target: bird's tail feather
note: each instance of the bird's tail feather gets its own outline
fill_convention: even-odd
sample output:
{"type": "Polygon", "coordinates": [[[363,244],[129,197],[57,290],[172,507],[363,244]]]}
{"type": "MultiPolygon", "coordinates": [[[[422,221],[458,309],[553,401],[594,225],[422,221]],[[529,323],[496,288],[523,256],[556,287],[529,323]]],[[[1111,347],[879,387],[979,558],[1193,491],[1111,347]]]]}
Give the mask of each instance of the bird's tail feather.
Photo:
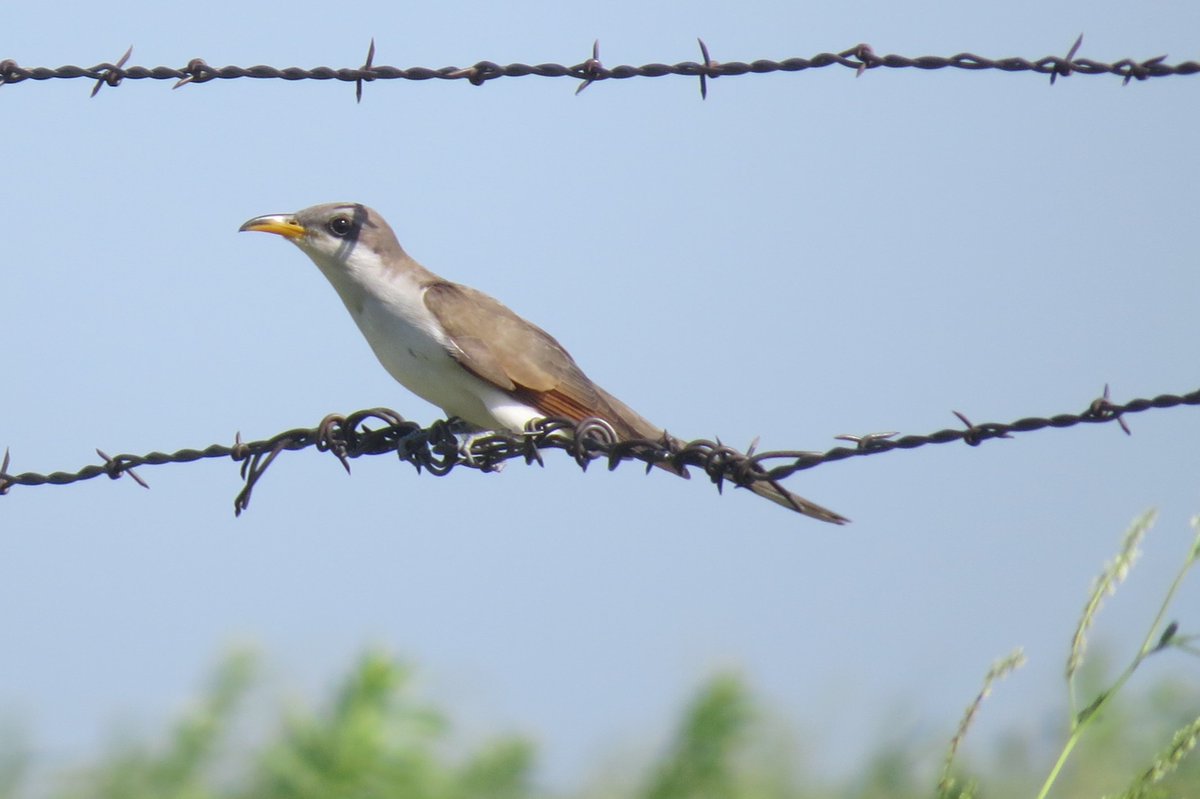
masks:
{"type": "Polygon", "coordinates": [[[758,481],[746,486],[750,491],[775,503],[807,516],[827,522],[840,525],[848,523],[849,519],[839,514],[790,492],[773,482],[769,481],[758,481]]]}
{"type": "MultiPolygon", "coordinates": [[[[839,525],[846,524],[850,519],[790,492],[775,482],[761,479],[745,486],[753,493],[791,510],[816,519],[839,525]]],[[[638,437],[653,440],[665,437],[664,432],[616,398],[596,386],[597,393],[603,397],[613,412],[612,416],[620,423],[616,431],[620,437],[638,437]]],[[[666,463],[658,463],[659,467],[685,478],[689,476],[686,472],[666,463]]],[[[667,435],[666,440],[674,447],[682,447],[684,442],[667,435]]]]}

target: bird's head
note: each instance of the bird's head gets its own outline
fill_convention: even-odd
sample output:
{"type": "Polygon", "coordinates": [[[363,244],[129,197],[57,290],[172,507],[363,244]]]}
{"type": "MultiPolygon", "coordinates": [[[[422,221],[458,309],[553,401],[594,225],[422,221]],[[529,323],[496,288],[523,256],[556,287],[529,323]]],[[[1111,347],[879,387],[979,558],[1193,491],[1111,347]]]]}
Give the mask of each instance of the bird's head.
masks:
{"type": "Polygon", "coordinates": [[[302,250],[324,271],[353,271],[369,262],[403,262],[407,257],[386,221],[372,209],[358,203],[330,203],[310,207],[292,214],[278,214],[261,216],[248,220],[238,230],[274,233],[288,239],[302,250]]]}

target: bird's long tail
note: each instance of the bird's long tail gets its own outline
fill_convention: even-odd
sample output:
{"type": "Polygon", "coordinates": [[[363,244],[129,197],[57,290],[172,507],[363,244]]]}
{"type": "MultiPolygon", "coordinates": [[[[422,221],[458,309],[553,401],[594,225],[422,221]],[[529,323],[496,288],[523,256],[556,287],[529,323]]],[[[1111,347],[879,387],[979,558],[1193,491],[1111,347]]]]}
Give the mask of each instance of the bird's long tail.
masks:
{"type": "MultiPolygon", "coordinates": [[[[756,495],[769,500],[783,507],[812,518],[839,525],[847,524],[850,520],[835,512],[788,491],[776,482],[767,480],[759,480],[743,486],[756,495]]],[[[659,463],[658,466],[672,473],[687,478],[689,474],[677,470],[667,463],[659,463]]],[[[672,439],[672,444],[682,444],[678,440],[672,439]]]]}
{"type": "MultiPolygon", "coordinates": [[[[774,481],[758,480],[746,486],[751,492],[795,512],[823,521],[840,525],[848,523],[850,519],[790,492],[774,481]]],[[[612,395],[596,387],[597,392],[607,401],[612,411],[612,417],[618,421],[614,431],[620,436],[644,438],[652,440],[666,438],[673,448],[683,447],[684,442],[666,434],[612,395]]],[[[659,467],[685,478],[690,475],[665,463],[658,463],[659,467]]]]}
{"type": "Polygon", "coordinates": [[[788,491],[777,484],[769,481],[757,481],[746,487],[755,494],[804,515],[827,522],[840,525],[848,523],[849,519],[835,512],[788,491]]]}

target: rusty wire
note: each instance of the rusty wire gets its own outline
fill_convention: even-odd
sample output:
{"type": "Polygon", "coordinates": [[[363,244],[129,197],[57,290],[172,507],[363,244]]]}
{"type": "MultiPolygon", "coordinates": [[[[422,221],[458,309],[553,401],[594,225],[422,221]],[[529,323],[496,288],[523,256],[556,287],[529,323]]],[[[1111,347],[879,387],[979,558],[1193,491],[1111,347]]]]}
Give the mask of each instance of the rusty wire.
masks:
{"type": "Polygon", "coordinates": [[[702,61],[605,67],[601,61],[598,40],[593,44],[589,58],[572,66],[554,63],[502,65],[483,60],[467,67],[448,66],[439,68],[417,67],[402,68],[374,64],[376,45],[372,38],[363,66],[355,68],[249,66],[211,66],[198,57],[190,60],[182,67],[125,65],[132,54],[132,46],[114,63],[105,62],[94,66],[24,67],[12,59],[0,60],[0,85],[59,79],[82,79],[93,81],[92,97],[104,86],[116,87],[126,80],[173,80],[174,88],[218,80],[245,78],[287,80],[332,80],[354,83],[356,98],[361,101],[364,83],[379,80],[465,80],[477,86],[501,78],[532,76],[578,79],[576,94],[597,81],[676,75],[698,78],[702,98],[707,96],[709,79],[750,74],[794,72],[838,66],[853,70],[857,76],[878,68],[954,69],[971,71],[992,70],[1049,75],[1051,81],[1072,75],[1116,75],[1126,83],[1160,77],[1200,74],[1200,63],[1191,60],[1169,65],[1163,55],[1139,61],[1127,57],[1110,63],[1076,57],[1083,40],[1082,33],[1063,56],[1050,55],[1034,60],[1018,57],[989,58],[969,53],[941,56],[878,55],[871,46],[863,43],[836,53],[824,52],[808,58],[720,62],[712,58],[707,44],[698,38],[702,61]]]}
{"type": "Polygon", "coordinates": [[[97,449],[104,463],[86,466],[74,472],[8,474],[10,459],[7,449],[0,465],[0,496],[15,486],[65,485],[105,475],[115,480],[125,473],[145,488],[149,486],[131,470],[139,467],[226,457],[240,463],[245,485],[234,500],[236,515],[247,509],[253,487],[280,453],[311,448],[331,452],[349,472],[349,460],[367,455],[395,454],[399,459],[436,476],[445,476],[458,466],[496,472],[506,461],[517,459],[542,465],[542,449],[563,449],[585,470],[593,460],[606,460],[610,471],[625,461],[642,461],[648,473],[654,464],[667,464],[674,469],[699,468],[721,489],[727,481],[741,487],[757,481],[778,482],[802,470],[848,458],[960,441],[974,447],[992,438],[1010,438],[1013,434],[1092,423],[1117,423],[1127,435],[1130,431],[1124,416],[1153,409],[1200,405],[1200,389],[1181,395],[1163,394],[1150,399],[1135,399],[1122,404],[1111,402],[1108,387],[1081,412],[1019,419],[1008,423],[973,424],[961,413],[954,411],[965,427],[897,438],[897,432],[836,436],[854,445],[821,451],[767,451],[755,453],[753,443],[745,453],[717,441],[700,439],[684,443],[673,439],[613,441],[608,424],[588,419],[578,424],[558,418],[535,421],[525,434],[494,432],[471,437],[469,449],[463,447],[462,427],[453,422],[438,421],[426,429],[388,409],[362,410],[347,416],[329,415],[315,428],[289,430],[262,441],[244,442],[236,435],[234,445],[213,444],[203,449],[183,449],[173,453],[123,454],[112,457],[97,449]]]}

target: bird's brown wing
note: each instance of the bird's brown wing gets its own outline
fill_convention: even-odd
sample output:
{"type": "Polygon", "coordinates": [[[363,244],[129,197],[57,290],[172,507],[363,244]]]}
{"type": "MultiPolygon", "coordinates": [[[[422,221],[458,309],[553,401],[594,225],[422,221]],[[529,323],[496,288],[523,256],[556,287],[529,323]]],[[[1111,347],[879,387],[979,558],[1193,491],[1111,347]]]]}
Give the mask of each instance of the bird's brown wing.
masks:
{"type": "Polygon", "coordinates": [[[436,282],[425,287],[424,302],[449,336],[453,346],[451,355],[469,371],[533,407],[546,416],[564,417],[576,422],[589,417],[599,417],[610,423],[621,438],[657,438],[662,432],[598,387],[582,372],[568,353],[551,335],[523,319],[494,298],[469,287],[447,282],[436,282]]]}
{"type": "MultiPolygon", "coordinates": [[[[595,384],[582,372],[568,353],[551,335],[523,319],[491,296],[462,285],[438,281],[425,287],[424,302],[449,336],[452,346],[451,354],[463,367],[547,416],[562,417],[576,421],[595,416],[606,420],[621,438],[659,439],[665,433],[595,384]]],[[[755,482],[749,490],[794,511],[839,525],[846,522],[844,517],[790,493],[774,482],[755,482]]],[[[689,477],[685,469],[661,461],[657,466],[683,477],[689,477]]],[[[676,447],[681,443],[671,437],[667,439],[676,447]]]]}

